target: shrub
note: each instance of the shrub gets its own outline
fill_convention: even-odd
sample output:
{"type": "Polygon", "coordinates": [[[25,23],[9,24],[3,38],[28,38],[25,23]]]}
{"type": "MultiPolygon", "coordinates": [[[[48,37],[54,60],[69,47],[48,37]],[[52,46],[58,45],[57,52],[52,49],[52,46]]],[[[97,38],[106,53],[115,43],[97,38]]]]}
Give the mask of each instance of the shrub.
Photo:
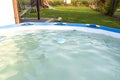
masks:
{"type": "Polygon", "coordinates": [[[63,1],[57,0],[55,1],[48,1],[49,4],[53,6],[56,6],[64,4],[63,3],[63,1]]]}
{"type": "Polygon", "coordinates": [[[82,1],[81,4],[87,6],[89,6],[89,2],[87,1],[82,1]]]}
{"type": "Polygon", "coordinates": [[[98,9],[101,13],[105,14],[106,13],[106,9],[108,5],[107,3],[104,3],[100,1],[98,3],[98,9]]]}
{"type": "Polygon", "coordinates": [[[82,3],[78,0],[74,0],[73,2],[72,0],[72,5],[76,6],[80,6],[81,4],[82,3]]]}
{"type": "Polygon", "coordinates": [[[81,6],[79,5],[85,6],[89,6],[90,3],[94,1],[95,0],[72,0],[72,4],[75,6],[81,6]]]}

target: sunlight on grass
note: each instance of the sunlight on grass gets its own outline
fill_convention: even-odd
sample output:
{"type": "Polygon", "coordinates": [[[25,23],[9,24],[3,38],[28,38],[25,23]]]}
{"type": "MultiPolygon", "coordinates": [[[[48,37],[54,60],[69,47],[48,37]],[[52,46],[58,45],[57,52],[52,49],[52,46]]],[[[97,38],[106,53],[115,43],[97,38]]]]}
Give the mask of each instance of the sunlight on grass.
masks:
{"type": "MultiPolygon", "coordinates": [[[[95,24],[107,26],[116,28],[120,28],[120,22],[118,21],[112,20],[112,18],[104,15],[87,7],[80,7],[64,6],[59,6],[54,8],[56,9],[54,10],[46,9],[42,9],[41,12],[41,17],[46,18],[54,18],[61,17],[63,18],[63,22],[79,23],[86,23],[95,24]]],[[[31,14],[26,17],[35,17],[35,13],[31,13],[31,14]]]]}

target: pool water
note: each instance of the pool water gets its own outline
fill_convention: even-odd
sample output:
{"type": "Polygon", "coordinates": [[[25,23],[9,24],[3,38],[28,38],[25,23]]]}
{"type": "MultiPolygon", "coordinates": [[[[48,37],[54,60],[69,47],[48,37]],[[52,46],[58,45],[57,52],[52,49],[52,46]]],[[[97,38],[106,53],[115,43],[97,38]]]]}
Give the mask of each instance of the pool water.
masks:
{"type": "Polygon", "coordinates": [[[0,80],[120,80],[120,39],[111,37],[109,36],[84,32],[73,30],[66,31],[62,31],[56,30],[58,31],[50,30],[43,30],[39,31],[26,33],[25,31],[23,34],[14,34],[14,36],[8,36],[10,35],[4,36],[0,35],[0,80]]]}

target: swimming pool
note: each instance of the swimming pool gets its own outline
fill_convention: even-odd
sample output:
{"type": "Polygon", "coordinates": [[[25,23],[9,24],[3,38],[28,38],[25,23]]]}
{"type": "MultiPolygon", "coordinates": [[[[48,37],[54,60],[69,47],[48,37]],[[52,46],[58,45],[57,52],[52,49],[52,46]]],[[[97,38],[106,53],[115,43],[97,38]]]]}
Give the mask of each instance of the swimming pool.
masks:
{"type": "Polygon", "coordinates": [[[120,30],[106,27],[102,26],[96,26],[92,24],[92,26],[89,26],[85,24],[75,24],[69,23],[65,24],[59,23],[23,23],[25,24],[12,25],[1,27],[0,28],[0,76],[0,80],[120,80],[120,62],[119,64],[120,58],[120,30]]]}

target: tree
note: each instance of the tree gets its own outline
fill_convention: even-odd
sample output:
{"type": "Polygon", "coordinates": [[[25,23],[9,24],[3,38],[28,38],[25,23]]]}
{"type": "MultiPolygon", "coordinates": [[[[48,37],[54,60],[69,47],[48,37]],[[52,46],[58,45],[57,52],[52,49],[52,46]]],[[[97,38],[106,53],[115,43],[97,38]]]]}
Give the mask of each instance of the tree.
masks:
{"type": "Polygon", "coordinates": [[[108,5],[106,9],[107,9],[106,15],[111,16],[115,15],[114,14],[114,13],[119,5],[120,0],[109,0],[108,5]]]}
{"type": "Polygon", "coordinates": [[[105,14],[109,16],[113,16],[115,11],[116,11],[117,7],[119,6],[120,0],[96,0],[98,5],[98,10],[104,14],[105,14]]]}

